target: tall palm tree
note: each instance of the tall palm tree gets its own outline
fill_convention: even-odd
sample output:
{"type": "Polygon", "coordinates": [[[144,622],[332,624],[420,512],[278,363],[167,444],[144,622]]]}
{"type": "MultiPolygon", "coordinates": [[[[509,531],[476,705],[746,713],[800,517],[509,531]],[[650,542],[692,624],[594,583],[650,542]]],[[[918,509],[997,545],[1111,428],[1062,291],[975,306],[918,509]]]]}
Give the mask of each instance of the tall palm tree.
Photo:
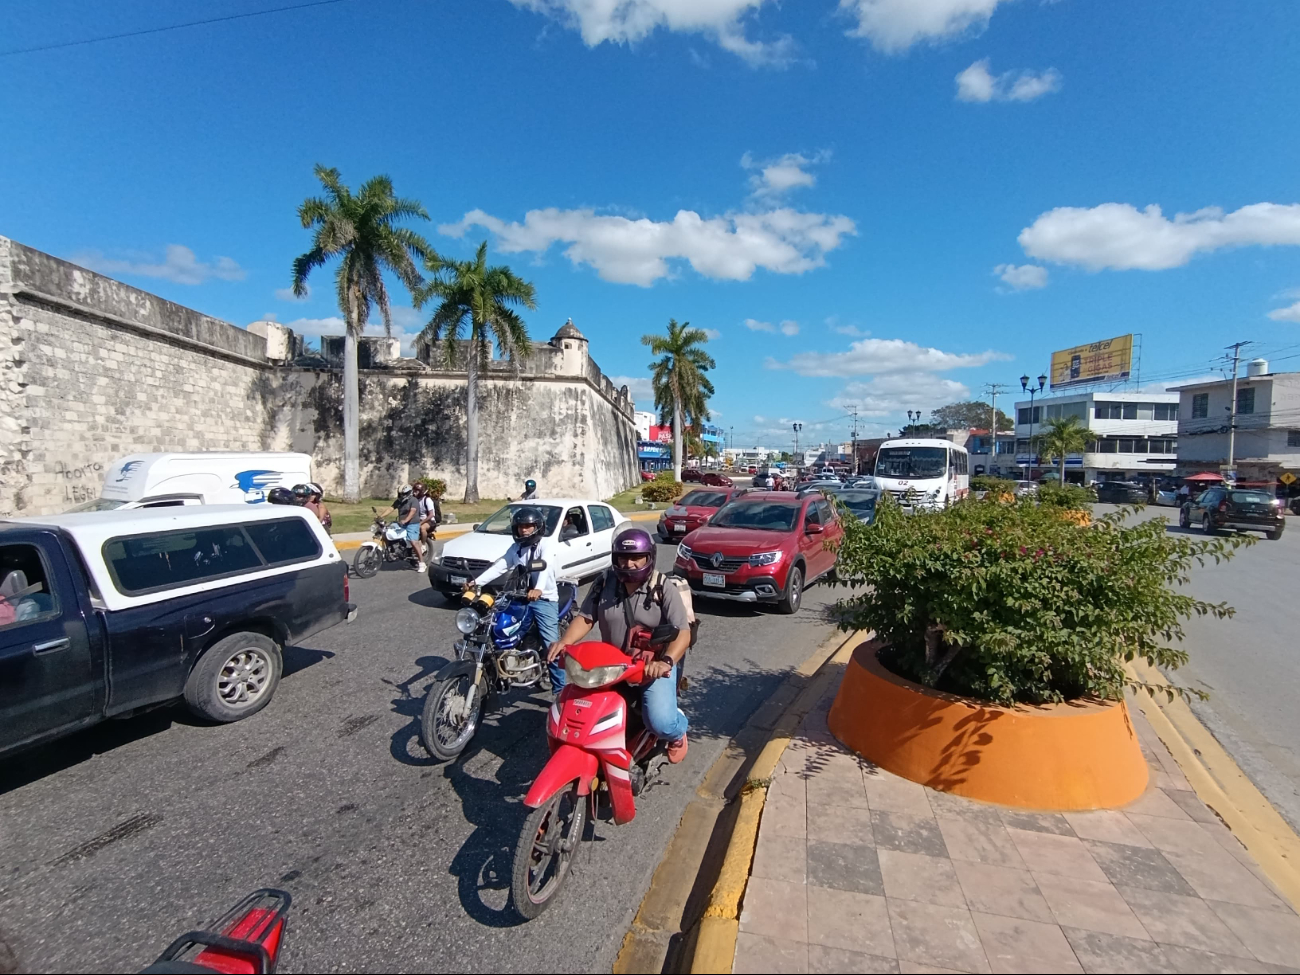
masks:
{"type": "Polygon", "coordinates": [[[674,478],[681,480],[683,443],[686,433],[685,424],[688,417],[694,425],[709,419],[707,401],[715,392],[706,373],[717,364],[703,349],[709,338],[703,330],[691,328],[689,322],[680,323],[670,318],[666,335],[648,334],[642,336],[642,341],[659,359],[651,364],[653,387],[656,407],[660,412],[671,416],[674,436],[674,478]]]}
{"type": "Polygon", "coordinates": [[[510,360],[529,350],[529,336],[523,320],[512,306],[536,309],[536,298],[534,285],[518,277],[506,266],[488,266],[487,261],[487,244],[484,240],[473,260],[455,261],[435,257],[425,264],[435,277],[415,293],[415,304],[418,309],[437,297],[439,303],[421,334],[430,341],[443,343],[448,364],[456,365],[463,333],[468,326],[469,353],[467,366],[466,413],[467,448],[465,502],[478,502],[478,459],[479,455],[477,383],[478,371],[490,357],[491,342],[510,360]]]}
{"type": "Polygon", "coordinates": [[[1040,441],[1042,448],[1049,456],[1059,459],[1060,483],[1064,483],[1066,454],[1084,452],[1093,438],[1091,430],[1081,424],[1078,416],[1070,416],[1048,420],[1040,441]]]}
{"type": "Polygon", "coordinates": [[[306,296],[310,272],[336,258],[340,259],[335,276],[339,306],[345,322],[343,423],[344,427],[344,500],[352,504],[359,500],[359,401],[357,349],[359,338],[368,323],[372,307],[378,305],[386,335],[391,335],[390,303],[382,272],[389,271],[412,293],[423,283],[416,260],[437,261],[437,256],[425,239],[410,229],[396,224],[403,219],[430,219],[419,201],[395,197],[391,180],[386,176],[377,176],[365,182],[356,195],[342,182],[338,170],[317,165],[313,171],[325,190],[325,197],[307,197],[297,210],[303,229],[314,228],[311,249],[294,260],[292,288],[295,296],[306,296]]]}

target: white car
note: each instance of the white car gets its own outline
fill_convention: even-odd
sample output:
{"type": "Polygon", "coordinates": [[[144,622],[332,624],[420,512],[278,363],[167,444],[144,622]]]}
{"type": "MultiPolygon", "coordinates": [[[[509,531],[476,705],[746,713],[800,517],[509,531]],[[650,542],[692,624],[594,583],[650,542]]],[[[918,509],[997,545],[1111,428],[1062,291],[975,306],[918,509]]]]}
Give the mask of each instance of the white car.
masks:
{"type": "Polygon", "coordinates": [[[476,576],[504,554],[512,543],[511,526],[514,511],[522,507],[537,508],[544,516],[544,535],[552,541],[551,551],[559,553],[560,564],[555,567],[559,579],[576,583],[596,575],[611,566],[612,539],[616,533],[631,526],[631,522],[609,504],[570,498],[557,498],[510,503],[479,524],[471,531],[448,540],[430,568],[429,579],[431,587],[449,597],[459,596],[466,581],[476,576]]]}

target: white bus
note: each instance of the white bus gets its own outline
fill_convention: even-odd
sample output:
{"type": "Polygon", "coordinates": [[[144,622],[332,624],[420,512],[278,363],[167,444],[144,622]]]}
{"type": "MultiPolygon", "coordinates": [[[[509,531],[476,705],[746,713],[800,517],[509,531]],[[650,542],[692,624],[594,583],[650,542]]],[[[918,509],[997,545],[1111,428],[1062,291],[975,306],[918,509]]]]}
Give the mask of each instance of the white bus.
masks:
{"type": "Polygon", "coordinates": [[[891,494],[901,503],[919,508],[935,509],[944,507],[969,494],[969,458],[966,449],[947,440],[910,438],[886,441],[880,448],[876,459],[875,474],[882,490],[891,494]]]}

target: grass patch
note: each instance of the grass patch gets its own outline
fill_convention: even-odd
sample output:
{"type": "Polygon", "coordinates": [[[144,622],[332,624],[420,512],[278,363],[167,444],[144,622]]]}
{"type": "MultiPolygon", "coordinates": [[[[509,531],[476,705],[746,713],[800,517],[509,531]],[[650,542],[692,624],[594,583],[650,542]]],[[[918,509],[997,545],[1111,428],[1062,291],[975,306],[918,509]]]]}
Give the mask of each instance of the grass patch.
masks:
{"type": "MultiPolygon", "coordinates": [[[[334,533],[362,532],[369,529],[373,520],[372,506],[382,513],[392,504],[393,498],[367,498],[354,505],[347,504],[341,501],[327,498],[326,502],[332,515],[334,533]]],[[[477,503],[468,505],[461,502],[441,501],[444,519],[448,513],[455,513],[458,524],[482,521],[508,502],[498,499],[483,499],[477,503]]],[[[390,511],[385,514],[386,520],[395,519],[395,513],[390,511]]]]}

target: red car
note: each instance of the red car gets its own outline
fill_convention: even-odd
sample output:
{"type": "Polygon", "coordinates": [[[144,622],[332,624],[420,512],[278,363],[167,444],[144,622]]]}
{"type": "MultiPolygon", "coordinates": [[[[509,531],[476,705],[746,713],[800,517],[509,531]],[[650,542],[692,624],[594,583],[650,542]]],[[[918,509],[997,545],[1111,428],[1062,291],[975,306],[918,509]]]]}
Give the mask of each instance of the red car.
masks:
{"type": "Polygon", "coordinates": [[[748,488],[738,488],[729,480],[725,488],[698,488],[688,492],[665,511],[659,520],[658,533],[664,541],[677,540],[705,524],[723,505],[746,492],[748,488]]]}
{"type": "Polygon", "coordinates": [[[643,482],[650,482],[654,481],[656,476],[655,472],[645,470],[641,470],[641,478],[643,482]]]}
{"type": "Polygon", "coordinates": [[[833,572],[843,531],[833,506],[825,497],[811,496],[800,498],[784,492],[749,492],[717,512],[707,525],[689,533],[679,546],[674,570],[688,579],[693,595],[752,603],[774,603],[782,613],[794,613],[799,609],[805,587],[833,572]]]}
{"type": "Polygon", "coordinates": [[[730,488],[734,486],[734,482],[728,477],[720,473],[711,471],[704,474],[702,483],[709,486],[730,488]]]}
{"type": "Polygon", "coordinates": [[[704,479],[704,475],[700,470],[693,468],[683,468],[680,479],[684,482],[702,483],[704,479]]]}

